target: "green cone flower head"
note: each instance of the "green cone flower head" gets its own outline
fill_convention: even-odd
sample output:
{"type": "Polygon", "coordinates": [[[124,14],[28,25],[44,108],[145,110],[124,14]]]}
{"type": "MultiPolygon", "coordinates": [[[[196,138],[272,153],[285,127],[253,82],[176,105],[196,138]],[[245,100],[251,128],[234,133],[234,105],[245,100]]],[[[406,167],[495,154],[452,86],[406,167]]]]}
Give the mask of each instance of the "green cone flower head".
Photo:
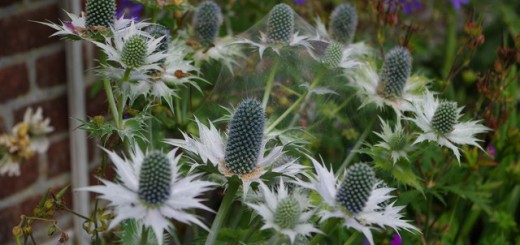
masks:
{"type": "Polygon", "coordinates": [[[387,143],[388,143],[390,149],[394,151],[398,151],[405,150],[409,145],[409,137],[403,132],[397,132],[393,134],[392,134],[387,143]]]}
{"type": "Polygon", "coordinates": [[[261,147],[263,138],[264,124],[264,111],[261,105],[261,103],[253,99],[245,99],[238,107],[231,121],[229,128],[229,134],[225,156],[225,166],[234,173],[239,174],[250,173],[256,168],[256,164],[259,157],[261,147]]]}
{"type": "Polygon", "coordinates": [[[196,38],[202,46],[209,46],[213,44],[218,34],[219,29],[222,22],[222,16],[220,7],[215,3],[211,1],[206,1],[199,4],[194,15],[193,19],[193,23],[195,35],[196,38]]]}
{"type": "Polygon", "coordinates": [[[330,31],[332,39],[336,41],[346,45],[351,43],[354,37],[357,26],[358,20],[356,9],[350,4],[345,3],[336,7],[332,13],[330,19],[330,31]]]}
{"type": "MultiPolygon", "coordinates": [[[[383,188],[389,188],[387,184],[383,181],[381,180],[377,180],[380,182],[376,185],[376,189],[383,188]]],[[[383,209],[389,205],[390,204],[390,200],[388,199],[383,202],[379,203],[378,206],[382,208],[380,209],[383,209]]]]}
{"type": "Polygon", "coordinates": [[[337,68],[340,63],[343,57],[343,45],[339,43],[335,42],[331,42],[325,50],[322,60],[322,62],[326,65],[331,68],[337,68]]]}
{"type": "Polygon", "coordinates": [[[116,7],[115,0],[87,0],[86,7],[86,26],[89,27],[99,26],[108,27],[112,26],[114,22],[115,14],[116,7]]]}
{"type": "Polygon", "coordinates": [[[170,194],[171,171],[170,163],[166,155],[160,152],[153,152],[144,157],[141,168],[139,179],[138,195],[141,201],[147,205],[152,206],[160,205],[169,198],[170,194]]]}
{"type": "Polygon", "coordinates": [[[275,223],[283,229],[291,229],[295,227],[298,223],[298,221],[302,212],[299,202],[294,197],[288,196],[280,201],[276,208],[275,215],[274,219],[275,223]]]}
{"type": "Polygon", "coordinates": [[[121,62],[127,66],[127,67],[134,68],[138,67],[144,64],[147,51],[147,45],[146,41],[143,36],[138,35],[134,35],[127,40],[124,44],[121,55],[121,62]]]}
{"type": "Polygon", "coordinates": [[[270,43],[279,43],[286,44],[290,43],[294,30],[294,11],[289,5],[281,3],[273,7],[269,14],[268,20],[267,41],[270,43]]]}
{"type": "Polygon", "coordinates": [[[336,200],[348,211],[353,214],[360,213],[358,212],[362,211],[372,191],[372,189],[376,181],[375,175],[372,169],[368,164],[364,163],[358,163],[348,168],[346,174],[342,183],[336,195],[336,200]]]}
{"type": "Polygon", "coordinates": [[[385,98],[390,100],[401,97],[405,87],[407,81],[410,76],[412,65],[412,58],[409,52],[406,48],[402,47],[395,47],[388,53],[386,58],[383,64],[377,89],[377,93],[381,96],[385,98]]]}
{"type": "Polygon", "coordinates": [[[448,101],[442,101],[437,108],[434,113],[432,120],[431,126],[437,131],[443,134],[446,134],[452,131],[454,127],[457,122],[458,113],[457,108],[457,103],[448,101]]]}
{"type": "Polygon", "coordinates": [[[156,50],[156,52],[167,51],[169,47],[169,44],[172,38],[170,32],[168,28],[162,25],[158,24],[148,26],[143,30],[151,36],[156,39],[163,37],[160,42],[156,50]]]}

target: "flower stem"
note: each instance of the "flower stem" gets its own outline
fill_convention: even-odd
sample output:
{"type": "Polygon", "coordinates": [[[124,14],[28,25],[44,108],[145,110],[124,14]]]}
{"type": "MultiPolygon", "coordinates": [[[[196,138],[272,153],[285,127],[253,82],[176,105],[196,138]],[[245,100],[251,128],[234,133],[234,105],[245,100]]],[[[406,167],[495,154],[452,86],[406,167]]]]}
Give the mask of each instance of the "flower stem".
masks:
{"type": "Polygon", "coordinates": [[[147,245],[148,243],[148,230],[143,224],[142,229],[142,231],[140,244],[143,245],[147,245]]]}
{"type": "Polygon", "coordinates": [[[317,85],[323,76],[325,72],[324,70],[321,70],[315,77],[309,88],[309,92],[306,93],[305,98],[303,102],[296,113],[295,114],[290,123],[290,124],[289,128],[293,127],[296,122],[299,118],[300,113],[306,106],[309,101],[312,94],[310,91],[312,91],[317,85]]]}
{"type": "Polygon", "coordinates": [[[335,228],[338,222],[338,219],[331,219],[333,220],[328,220],[326,225],[325,226],[323,230],[322,228],[323,234],[319,234],[315,235],[310,244],[313,245],[319,244],[322,239],[324,238],[324,234],[329,235],[330,235],[331,231],[335,228]]]}
{"type": "Polygon", "coordinates": [[[276,73],[278,69],[279,63],[280,62],[278,58],[274,58],[277,60],[274,63],[274,65],[272,67],[271,73],[270,73],[267,81],[265,90],[262,101],[262,107],[265,109],[267,106],[268,101],[272,90],[275,78],[276,73]]]}
{"type": "Polygon", "coordinates": [[[204,245],[211,245],[215,244],[219,230],[228,213],[232,203],[235,195],[239,187],[240,182],[231,178],[228,183],[228,187],[225,194],[216,216],[212,224],[211,230],[204,245]]]}
{"type": "Polygon", "coordinates": [[[372,119],[365,129],[365,130],[359,138],[356,143],[352,149],[349,153],[347,157],[343,162],[340,168],[338,169],[341,171],[335,171],[339,174],[341,172],[343,172],[341,170],[346,168],[352,160],[354,156],[357,151],[361,146],[365,140],[368,136],[372,129],[372,127],[376,119],[376,117],[373,117],[372,119]]]}
{"type": "MultiPolygon", "coordinates": [[[[112,86],[110,80],[105,76],[102,78],[103,80],[104,87],[106,94],[109,105],[109,108],[113,118],[115,126],[119,129],[120,125],[119,118],[119,114],[114,97],[114,92],[113,94],[112,86]]],[[[107,57],[105,53],[104,52],[100,52],[99,54],[100,58],[100,63],[103,67],[107,65],[107,57]]]]}
{"type": "Polygon", "coordinates": [[[275,127],[289,115],[294,109],[298,107],[300,103],[306,99],[310,91],[311,90],[316,86],[321,79],[320,79],[317,77],[312,83],[309,88],[309,91],[307,91],[298,98],[290,107],[267,128],[267,132],[271,132],[275,127]]]}

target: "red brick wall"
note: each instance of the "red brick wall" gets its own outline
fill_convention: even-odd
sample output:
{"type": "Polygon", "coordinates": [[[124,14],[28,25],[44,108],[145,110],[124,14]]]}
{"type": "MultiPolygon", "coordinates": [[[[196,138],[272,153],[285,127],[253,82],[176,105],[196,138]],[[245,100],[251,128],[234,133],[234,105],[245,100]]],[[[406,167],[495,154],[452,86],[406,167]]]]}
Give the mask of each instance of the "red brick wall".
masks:
{"type": "MultiPolygon", "coordinates": [[[[28,107],[42,107],[44,116],[51,118],[51,124],[56,130],[49,135],[51,144],[47,153],[38,155],[31,159],[22,163],[21,168],[21,176],[16,177],[0,176],[0,244],[13,244],[13,238],[11,234],[11,228],[19,222],[21,214],[32,215],[32,210],[48,188],[57,189],[70,183],[69,123],[67,93],[67,84],[65,50],[65,42],[56,37],[48,38],[54,32],[51,28],[30,21],[44,21],[48,20],[56,22],[63,13],[60,0],[0,0],[0,134],[8,131],[23,118],[23,114],[28,107]]],[[[88,107],[87,111],[91,113],[99,113],[106,110],[104,95],[98,95],[93,98],[89,97],[88,91],[86,97],[88,107]]],[[[59,220],[62,227],[70,227],[72,222],[70,216],[62,215],[59,220]]],[[[42,227],[42,232],[35,232],[39,240],[47,240],[45,227],[42,227]]],[[[93,163],[100,158],[92,157],[96,154],[90,154],[89,160],[93,163]]],[[[69,192],[68,197],[69,206],[73,207],[69,192]]],[[[96,82],[92,79],[86,79],[90,81],[86,86],[96,82]]],[[[92,56],[88,56],[83,60],[89,60],[92,56]]],[[[100,152],[91,148],[90,152],[100,152]]],[[[83,50],[92,50],[90,47],[83,50]]],[[[85,66],[86,70],[90,67],[85,66]]]]}

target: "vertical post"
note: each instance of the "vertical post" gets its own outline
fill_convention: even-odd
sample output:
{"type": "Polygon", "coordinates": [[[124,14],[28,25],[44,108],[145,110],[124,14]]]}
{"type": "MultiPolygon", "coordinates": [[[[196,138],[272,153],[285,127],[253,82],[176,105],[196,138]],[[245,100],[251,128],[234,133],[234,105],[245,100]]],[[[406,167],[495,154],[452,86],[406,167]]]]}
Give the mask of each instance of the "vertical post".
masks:
{"type": "MultiPolygon", "coordinates": [[[[84,120],[86,116],[85,101],[85,81],[83,73],[82,56],[82,41],[66,42],[67,85],[69,118],[70,118],[69,124],[70,144],[71,157],[70,161],[71,165],[71,170],[72,188],[88,186],[88,173],[89,175],[88,161],[87,136],[85,131],[77,129],[79,125],[78,120],[84,120]]],[[[87,192],[73,192],[73,210],[81,215],[89,216],[89,196],[87,192]]],[[[74,231],[74,235],[78,244],[90,244],[89,236],[82,230],[83,220],[75,215],[73,219],[74,231]]],[[[81,1],[75,0],[66,0],[65,5],[70,12],[80,15],[81,10],[81,1]]]]}

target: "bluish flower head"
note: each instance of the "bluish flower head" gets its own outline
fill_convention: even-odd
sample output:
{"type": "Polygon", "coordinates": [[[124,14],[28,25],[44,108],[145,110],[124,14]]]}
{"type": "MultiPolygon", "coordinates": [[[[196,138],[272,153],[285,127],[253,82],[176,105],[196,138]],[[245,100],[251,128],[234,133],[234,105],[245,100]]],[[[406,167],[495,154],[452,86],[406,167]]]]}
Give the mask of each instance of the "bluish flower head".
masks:
{"type": "Polygon", "coordinates": [[[469,0],[451,0],[452,4],[456,10],[459,10],[463,4],[465,4],[469,3],[469,0]]]}
{"type": "Polygon", "coordinates": [[[116,17],[119,18],[123,16],[126,18],[130,18],[135,20],[138,21],[140,20],[143,7],[142,5],[135,3],[130,0],[121,0],[120,4],[119,5],[116,10],[116,17]]]}
{"type": "Polygon", "coordinates": [[[402,245],[402,241],[401,237],[397,234],[394,234],[392,240],[390,241],[390,245],[402,245]]]}
{"type": "Polygon", "coordinates": [[[386,4],[388,4],[391,11],[395,11],[395,9],[396,5],[401,6],[402,6],[403,10],[404,13],[409,14],[413,13],[413,12],[422,8],[423,7],[423,3],[422,5],[421,0],[386,0],[386,4]]]}
{"type": "Polygon", "coordinates": [[[298,5],[302,5],[306,3],[306,0],[294,0],[294,3],[298,5]]]}

